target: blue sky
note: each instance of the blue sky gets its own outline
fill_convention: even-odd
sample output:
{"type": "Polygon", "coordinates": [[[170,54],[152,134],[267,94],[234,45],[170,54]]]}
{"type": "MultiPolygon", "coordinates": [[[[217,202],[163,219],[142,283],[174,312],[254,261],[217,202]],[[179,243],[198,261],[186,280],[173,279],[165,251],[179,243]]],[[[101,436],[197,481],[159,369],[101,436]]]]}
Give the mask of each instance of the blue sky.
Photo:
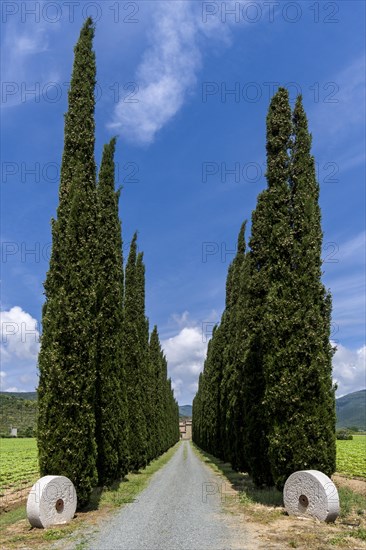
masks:
{"type": "Polygon", "coordinates": [[[365,276],[364,64],[365,10],[364,2],[235,2],[167,1],[105,2],[2,2],[2,182],[1,266],[2,354],[1,381],[3,390],[32,391],[37,385],[38,335],[34,328],[41,318],[44,282],[50,251],[50,220],[57,208],[59,168],[63,149],[63,115],[67,109],[67,83],[70,79],[74,47],[83,19],[90,14],[96,19],[95,49],[97,58],[96,159],[99,164],[103,144],[118,133],[119,137],[116,155],[118,183],[124,186],[120,202],[125,255],[134,230],[139,232],[139,249],[144,251],[147,273],[147,312],[151,327],[157,323],[179,403],[191,403],[212,327],[223,311],[226,275],[242,220],[251,218],[258,194],[265,186],[265,119],[270,97],[278,85],[288,86],[292,102],[301,91],[313,136],[313,151],[318,165],[324,238],[324,282],[333,294],[332,339],[338,347],[334,360],[334,379],[339,383],[338,396],[365,387],[365,276]]]}

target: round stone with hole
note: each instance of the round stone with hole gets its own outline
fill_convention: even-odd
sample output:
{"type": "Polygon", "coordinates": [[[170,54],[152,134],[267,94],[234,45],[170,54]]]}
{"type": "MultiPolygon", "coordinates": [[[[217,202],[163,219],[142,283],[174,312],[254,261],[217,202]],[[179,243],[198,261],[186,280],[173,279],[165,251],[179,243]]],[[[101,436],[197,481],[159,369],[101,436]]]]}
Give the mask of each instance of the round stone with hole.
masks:
{"type": "Polygon", "coordinates": [[[333,522],[339,514],[339,498],[337,489],[331,479],[322,472],[315,470],[306,470],[302,471],[298,471],[290,475],[285,484],[283,494],[285,508],[289,515],[312,517],[325,522],[333,522]]]}
{"type": "Polygon", "coordinates": [[[42,528],[46,528],[55,525],[68,523],[73,517],[75,513],[77,504],[77,497],[75,488],[72,482],[66,477],[49,475],[41,478],[34,484],[29,494],[27,502],[27,517],[32,526],[42,528]]]}

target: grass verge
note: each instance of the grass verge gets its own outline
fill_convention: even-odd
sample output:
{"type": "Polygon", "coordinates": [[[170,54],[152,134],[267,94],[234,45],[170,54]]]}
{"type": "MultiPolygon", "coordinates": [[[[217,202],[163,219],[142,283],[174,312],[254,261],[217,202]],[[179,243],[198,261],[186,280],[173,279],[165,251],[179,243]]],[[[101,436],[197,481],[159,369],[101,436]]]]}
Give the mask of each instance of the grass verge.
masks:
{"type": "Polygon", "coordinates": [[[282,492],[274,488],[258,489],[254,485],[248,474],[234,471],[230,465],[203,451],[193,443],[192,448],[198,457],[217,474],[221,477],[222,481],[219,488],[224,509],[231,515],[241,516],[245,524],[252,524],[259,537],[259,542],[263,541],[263,547],[278,548],[303,548],[309,550],[319,550],[337,548],[346,548],[354,550],[366,549],[366,497],[346,487],[338,487],[340,502],[340,514],[335,523],[324,523],[308,518],[304,519],[288,516],[283,506],[282,492]]]}
{"type": "Polygon", "coordinates": [[[85,547],[89,538],[95,534],[101,519],[105,519],[107,515],[122,507],[127,503],[133,502],[136,498],[149,484],[153,475],[169,461],[178,449],[180,442],[151,463],[144,469],[136,473],[129,473],[125,479],[107,488],[95,488],[90,503],[86,508],[78,512],[70,524],[57,526],[47,529],[31,528],[26,516],[25,502],[1,514],[0,519],[1,532],[0,537],[0,548],[13,549],[24,547],[50,548],[50,541],[61,541],[60,549],[75,548],[80,550],[85,547]]]}

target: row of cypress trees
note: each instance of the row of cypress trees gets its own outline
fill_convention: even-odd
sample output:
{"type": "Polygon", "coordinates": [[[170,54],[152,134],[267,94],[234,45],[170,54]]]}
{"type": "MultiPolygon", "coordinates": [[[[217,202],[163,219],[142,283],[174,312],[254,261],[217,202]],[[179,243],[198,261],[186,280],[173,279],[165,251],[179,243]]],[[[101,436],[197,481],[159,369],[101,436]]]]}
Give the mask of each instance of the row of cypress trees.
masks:
{"type": "Polygon", "coordinates": [[[41,475],[66,475],[75,484],[79,505],[87,504],[94,486],[108,484],[123,477],[128,471],[139,469],[166,450],[179,439],[179,412],[167,374],[167,363],[161,348],[156,326],[149,338],[149,325],[145,313],[145,270],[142,253],[137,254],[137,235],[133,239],[125,271],[123,267],[121,225],[118,212],[119,191],[115,191],[114,172],[115,138],[105,145],[97,182],[94,154],[95,134],[94,110],[95,106],[96,63],[93,49],[94,27],[90,17],[83,26],[76,47],[65,124],[64,150],[62,162],[57,219],[52,221],[52,254],[45,284],[45,300],[42,323],[43,329],[39,359],[39,384],[38,388],[39,410],[37,434],[41,475]]]}
{"type": "Polygon", "coordinates": [[[214,329],[193,405],[193,439],[200,447],[228,462],[237,470],[249,472],[257,486],[275,484],[280,490],[290,473],[303,469],[318,469],[330,476],[335,470],[335,398],[332,380],[332,348],[330,342],[331,298],[321,282],[321,257],[322,237],[319,192],[306,115],[299,96],[292,113],[287,90],[281,87],[271,100],[267,120],[267,187],[259,196],[252,218],[250,249],[245,246],[245,222],[240,230],[236,257],[229,267],[226,288],[226,305],[219,325],[214,329]]]}

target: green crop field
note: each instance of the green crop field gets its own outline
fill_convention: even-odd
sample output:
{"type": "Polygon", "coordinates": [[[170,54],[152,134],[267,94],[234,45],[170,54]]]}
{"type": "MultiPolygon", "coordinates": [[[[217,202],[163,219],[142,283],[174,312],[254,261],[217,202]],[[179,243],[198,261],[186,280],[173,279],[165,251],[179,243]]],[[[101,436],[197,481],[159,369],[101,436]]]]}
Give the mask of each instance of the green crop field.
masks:
{"type": "Polygon", "coordinates": [[[345,475],[366,478],[366,435],[354,435],[352,440],[337,440],[337,472],[345,475]]]}
{"type": "Polygon", "coordinates": [[[39,477],[36,439],[32,438],[22,439],[10,438],[12,439],[0,439],[0,499],[1,503],[6,505],[11,498],[11,494],[30,487],[39,477]]]}

